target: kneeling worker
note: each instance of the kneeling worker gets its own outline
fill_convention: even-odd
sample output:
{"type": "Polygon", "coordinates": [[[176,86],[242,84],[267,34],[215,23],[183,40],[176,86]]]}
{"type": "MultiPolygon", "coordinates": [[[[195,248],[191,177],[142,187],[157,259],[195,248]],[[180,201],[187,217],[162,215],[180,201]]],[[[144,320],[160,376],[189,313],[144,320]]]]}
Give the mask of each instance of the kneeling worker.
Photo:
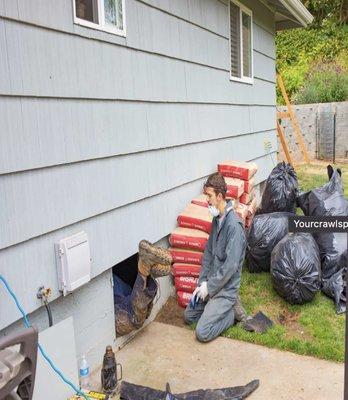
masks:
{"type": "Polygon", "coordinates": [[[204,193],[206,194],[210,212],[213,216],[212,229],[204,252],[201,271],[199,276],[198,285],[193,294],[193,298],[199,301],[191,301],[185,311],[185,322],[189,324],[197,322],[196,331],[196,336],[199,341],[206,342],[213,340],[234,323],[235,319],[242,320],[246,315],[238,300],[238,293],[240,285],[242,268],[245,256],[246,242],[244,228],[241,221],[234,213],[231,201],[226,201],[227,187],[223,176],[218,173],[214,173],[209,177],[204,185],[204,193]]]}

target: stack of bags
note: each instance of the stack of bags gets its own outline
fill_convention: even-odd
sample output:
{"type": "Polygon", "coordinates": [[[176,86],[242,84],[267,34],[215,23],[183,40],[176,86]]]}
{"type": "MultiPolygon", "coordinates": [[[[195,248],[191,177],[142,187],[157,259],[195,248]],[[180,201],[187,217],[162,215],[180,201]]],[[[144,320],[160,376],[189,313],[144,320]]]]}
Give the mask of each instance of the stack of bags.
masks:
{"type": "Polygon", "coordinates": [[[172,270],[174,278],[175,287],[177,291],[178,304],[183,307],[187,306],[197,285],[202,262],[203,252],[208,239],[212,224],[212,218],[209,212],[206,197],[202,195],[193,200],[179,215],[177,219],[178,226],[171,234],[169,240],[171,246],[170,251],[174,262],[172,270]]]}
{"type": "MultiPolygon", "coordinates": [[[[208,204],[205,195],[201,195],[196,198],[192,199],[191,203],[180,213],[177,219],[178,226],[171,234],[169,240],[171,247],[169,250],[173,258],[173,266],[172,271],[174,278],[174,282],[177,293],[178,304],[183,307],[187,306],[191,298],[193,292],[197,286],[202,260],[204,249],[208,240],[212,225],[212,217],[208,209],[208,204]]],[[[254,176],[257,171],[257,165],[254,163],[249,163],[233,161],[226,161],[218,165],[218,171],[224,176],[227,186],[227,199],[234,199],[234,210],[241,219],[246,227],[249,227],[256,210],[257,204],[254,192],[254,176]]]]}
{"type": "Polygon", "coordinates": [[[257,171],[257,164],[249,162],[226,161],[218,164],[218,171],[224,176],[227,186],[227,199],[234,199],[234,209],[243,222],[246,228],[250,227],[254,215],[257,207],[257,201],[255,197],[254,186],[254,176],[257,171]]]}

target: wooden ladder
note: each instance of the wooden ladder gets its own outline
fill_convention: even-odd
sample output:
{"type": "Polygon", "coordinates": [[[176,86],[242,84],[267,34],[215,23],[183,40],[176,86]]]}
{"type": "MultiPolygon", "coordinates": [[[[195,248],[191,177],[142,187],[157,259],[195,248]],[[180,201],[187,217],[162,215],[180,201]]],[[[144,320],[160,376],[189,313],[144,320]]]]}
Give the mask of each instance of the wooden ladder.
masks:
{"type": "Polygon", "coordinates": [[[277,77],[277,81],[288,110],[287,112],[277,112],[277,121],[276,123],[277,133],[280,139],[287,161],[292,165],[294,164],[283,129],[279,122],[280,119],[285,118],[289,118],[302,152],[305,163],[310,163],[308,153],[297,119],[290,102],[285,88],[283,80],[280,74],[278,72],[277,77]]]}

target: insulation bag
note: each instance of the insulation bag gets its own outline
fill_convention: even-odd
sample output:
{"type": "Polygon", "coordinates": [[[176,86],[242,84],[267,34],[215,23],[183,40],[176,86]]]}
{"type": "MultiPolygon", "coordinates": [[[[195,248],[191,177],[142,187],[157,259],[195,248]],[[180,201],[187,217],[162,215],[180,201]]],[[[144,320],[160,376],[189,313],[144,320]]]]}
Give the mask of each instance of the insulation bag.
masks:
{"type": "Polygon", "coordinates": [[[250,193],[246,193],[244,192],[239,199],[239,202],[246,205],[250,203],[254,200],[255,196],[255,191],[251,191],[250,193]]]}
{"type": "Polygon", "coordinates": [[[225,180],[227,187],[227,191],[226,196],[230,198],[237,199],[243,194],[244,188],[244,181],[240,179],[226,177],[225,180]]]}
{"type": "Polygon", "coordinates": [[[246,206],[248,210],[248,214],[249,216],[253,216],[255,214],[257,207],[257,200],[255,196],[251,201],[252,202],[247,203],[246,206]]]}
{"type": "Polygon", "coordinates": [[[207,207],[202,207],[195,204],[189,204],[184,211],[180,213],[177,219],[178,225],[180,227],[186,228],[197,229],[205,232],[210,233],[212,225],[212,217],[207,207]]]}
{"type": "Polygon", "coordinates": [[[186,276],[198,278],[200,273],[201,267],[200,265],[189,264],[181,263],[174,263],[172,266],[172,274],[176,277],[188,277],[186,276]]]}
{"type": "Polygon", "coordinates": [[[310,233],[297,233],[293,234],[289,233],[276,245],[271,254],[271,271],[273,286],[279,295],[292,304],[303,304],[312,300],[317,292],[321,289],[321,271],[319,249],[313,237],[310,233]]]}
{"type": "Polygon", "coordinates": [[[207,200],[206,195],[203,194],[191,200],[191,203],[194,204],[204,207],[208,208],[208,204],[207,200]]]}
{"type": "Polygon", "coordinates": [[[187,248],[200,251],[204,251],[204,249],[208,240],[209,236],[208,234],[202,231],[195,229],[193,229],[178,227],[171,234],[169,240],[170,244],[174,247],[187,248]]]}
{"type": "Polygon", "coordinates": [[[253,218],[253,216],[249,216],[251,217],[247,217],[245,221],[245,228],[249,229],[252,224],[253,218]]]}
{"type": "Polygon", "coordinates": [[[276,212],[288,212],[295,213],[296,209],[296,199],[298,195],[298,184],[296,172],[292,166],[284,162],[281,162],[272,170],[266,182],[265,190],[264,190],[259,208],[256,213],[261,214],[276,212]]]}
{"type": "Polygon", "coordinates": [[[174,264],[175,263],[185,263],[190,264],[201,265],[202,261],[203,253],[199,251],[189,250],[191,249],[173,248],[169,248],[169,250],[172,256],[174,264]]]}
{"type": "Polygon", "coordinates": [[[175,287],[177,291],[182,291],[186,292],[191,293],[196,289],[198,281],[198,278],[185,276],[178,276],[180,277],[175,277],[174,280],[175,287]]]}
{"type": "Polygon", "coordinates": [[[218,164],[218,171],[225,177],[239,178],[245,180],[250,180],[254,176],[257,171],[257,165],[254,163],[234,161],[225,161],[218,164]]]}
{"type": "MultiPolygon", "coordinates": [[[[347,250],[347,234],[334,232],[316,232],[313,235],[319,247],[321,260],[322,272],[322,289],[324,293],[335,300],[336,307],[336,311],[340,313],[345,311],[345,286],[342,284],[346,266],[345,262],[347,250]]],[[[330,181],[324,185],[309,192],[301,194],[298,199],[298,203],[306,216],[348,216],[348,202],[344,197],[341,178],[336,170],[332,175],[330,181]]]]}
{"type": "Polygon", "coordinates": [[[283,212],[277,212],[275,213],[263,214],[254,216],[252,223],[248,231],[246,254],[247,266],[250,272],[258,272],[269,271],[270,269],[271,254],[274,248],[278,243],[288,232],[288,217],[294,214],[283,212]]]}
{"type": "Polygon", "coordinates": [[[177,291],[177,298],[179,306],[186,308],[189,303],[192,296],[192,293],[190,293],[182,291],[177,291]]]}
{"type": "Polygon", "coordinates": [[[237,205],[234,209],[235,212],[239,217],[242,221],[244,224],[248,215],[248,211],[246,206],[242,204],[237,204],[237,205]]]}
{"type": "Polygon", "coordinates": [[[246,193],[250,193],[254,187],[254,180],[252,177],[252,179],[244,181],[243,180],[244,184],[244,192],[246,193]]]}

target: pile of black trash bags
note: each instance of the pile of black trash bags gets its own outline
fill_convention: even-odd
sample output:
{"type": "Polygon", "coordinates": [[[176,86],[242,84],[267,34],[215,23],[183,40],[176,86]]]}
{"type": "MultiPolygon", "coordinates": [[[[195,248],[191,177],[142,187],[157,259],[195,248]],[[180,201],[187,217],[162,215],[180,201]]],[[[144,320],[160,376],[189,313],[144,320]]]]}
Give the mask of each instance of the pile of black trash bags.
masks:
{"type": "Polygon", "coordinates": [[[311,301],[320,289],[328,296],[334,299],[337,313],[345,312],[346,304],[346,294],[345,279],[347,260],[347,233],[288,233],[288,217],[295,215],[297,206],[301,208],[305,216],[348,216],[348,202],[344,197],[340,169],[334,171],[331,166],[327,166],[329,182],[322,186],[305,193],[300,192],[296,173],[291,165],[281,162],[273,169],[267,180],[260,206],[247,233],[248,244],[246,253],[247,265],[250,272],[260,272],[269,271],[272,277],[273,285],[279,295],[292,304],[301,304],[311,301]]]}

